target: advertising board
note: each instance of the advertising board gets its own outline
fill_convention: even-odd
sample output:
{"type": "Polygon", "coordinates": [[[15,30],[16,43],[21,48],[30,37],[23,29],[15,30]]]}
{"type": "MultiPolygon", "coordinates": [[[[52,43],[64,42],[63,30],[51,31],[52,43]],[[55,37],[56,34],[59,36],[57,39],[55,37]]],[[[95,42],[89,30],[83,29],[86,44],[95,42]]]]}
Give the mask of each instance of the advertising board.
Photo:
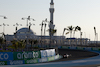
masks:
{"type": "Polygon", "coordinates": [[[7,65],[17,65],[24,64],[24,60],[17,60],[13,61],[7,61],[7,65]]]}
{"type": "Polygon", "coordinates": [[[92,48],[92,50],[100,51],[99,50],[99,48],[92,48]]]}
{"type": "Polygon", "coordinates": [[[0,52],[0,61],[4,61],[13,60],[13,52],[0,52]]]}
{"type": "Polygon", "coordinates": [[[47,62],[49,60],[46,58],[42,58],[38,59],[39,64],[41,62],[47,62]]]}
{"type": "Polygon", "coordinates": [[[83,49],[88,50],[92,50],[92,48],[90,47],[86,47],[83,49]]]}
{"type": "Polygon", "coordinates": [[[59,59],[59,54],[55,56],[54,57],[55,61],[57,59],[59,59]]]}
{"type": "Polygon", "coordinates": [[[31,59],[29,60],[25,60],[25,64],[29,64],[38,63],[38,59],[31,59]]]}
{"type": "Polygon", "coordinates": [[[0,65],[7,65],[7,61],[0,61],[0,65]]]}
{"type": "Polygon", "coordinates": [[[41,54],[40,51],[33,51],[33,58],[41,58],[41,54]]]}
{"type": "Polygon", "coordinates": [[[54,56],[52,57],[48,57],[48,61],[53,61],[54,60],[54,56]]]}
{"type": "Polygon", "coordinates": [[[50,49],[45,51],[47,51],[47,57],[55,56],[55,49],[50,49]]]}
{"type": "Polygon", "coordinates": [[[40,51],[30,51],[28,52],[14,52],[13,54],[14,60],[23,60],[28,59],[32,59],[35,58],[33,59],[37,58],[41,58],[41,54],[40,51]]]}
{"type": "Polygon", "coordinates": [[[46,50],[42,50],[40,51],[41,53],[41,58],[48,57],[55,56],[55,49],[50,49],[46,50]]]}
{"type": "Polygon", "coordinates": [[[43,58],[47,57],[47,52],[48,51],[44,50],[39,51],[41,52],[41,58],[43,58]]]}
{"type": "Polygon", "coordinates": [[[33,52],[14,52],[13,54],[14,60],[24,60],[22,59],[26,60],[24,59],[29,59],[33,58],[33,52]]]}

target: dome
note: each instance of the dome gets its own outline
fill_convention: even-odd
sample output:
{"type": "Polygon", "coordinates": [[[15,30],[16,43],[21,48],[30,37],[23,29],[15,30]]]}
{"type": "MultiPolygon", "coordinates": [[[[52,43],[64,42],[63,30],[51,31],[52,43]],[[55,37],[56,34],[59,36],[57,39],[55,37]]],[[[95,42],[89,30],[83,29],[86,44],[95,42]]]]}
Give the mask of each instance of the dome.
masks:
{"type": "Polygon", "coordinates": [[[34,35],[34,33],[30,28],[30,30],[29,32],[29,28],[22,28],[17,31],[17,35],[28,35],[29,34],[30,35],[34,35]]]}
{"type": "Polygon", "coordinates": [[[18,30],[16,34],[17,39],[27,39],[25,38],[32,39],[36,39],[37,37],[31,29],[29,31],[29,28],[22,28],[18,30]]]}

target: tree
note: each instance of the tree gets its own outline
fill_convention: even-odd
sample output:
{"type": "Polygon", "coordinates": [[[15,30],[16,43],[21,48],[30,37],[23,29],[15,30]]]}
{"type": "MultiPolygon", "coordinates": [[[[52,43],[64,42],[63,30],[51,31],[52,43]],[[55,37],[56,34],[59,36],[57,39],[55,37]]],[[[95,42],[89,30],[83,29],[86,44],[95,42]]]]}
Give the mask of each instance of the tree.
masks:
{"type": "Polygon", "coordinates": [[[23,50],[25,47],[25,40],[21,40],[17,41],[18,40],[13,40],[11,41],[12,45],[11,48],[15,50],[19,49],[23,50]]]}
{"type": "Polygon", "coordinates": [[[66,29],[65,27],[63,31],[63,35],[64,37],[64,33],[66,29]]]}
{"type": "Polygon", "coordinates": [[[18,49],[19,47],[22,51],[25,47],[25,40],[21,40],[19,41],[18,42],[18,49]]]}
{"type": "Polygon", "coordinates": [[[49,47],[50,47],[52,41],[51,41],[52,35],[54,35],[57,31],[56,29],[52,29],[50,28],[50,29],[46,30],[50,32],[50,44],[49,44],[49,47]],[[51,35],[51,34],[53,34],[51,35]]]}
{"type": "MultiPolygon", "coordinates": [[[[64,28],[62,36],[64,36],[65,30],[67,30],[67,28],[64,28]]],[[[64,44],[64,40],[66,39],[63,39],[63,43],[61,44],[64,44]]],[[[67,35],[69,32],[66,33],[66,34],[67,35]]]]}
{"type": "Polygon", "coordinates": [[[12,48],[15,50],[19,49],[18,48],[18,41],[14,40],[11,41],[12,45],[12,48]]]}
{"type": "Polygon", "coordinates": [[[77,26],[77,30],[80,31],[80,39],[82,36],[81,27],[77,26]]]}
{"type": "Polygon", "coordinates": [[[39,42],[36,40],[34,40],[34,44],[37,44],[39,42]]]}
{"type": "Polygon", "coordinates": [[[0,44],[1,44],[0,48],[3,48],[3,45],[2,45],[4,42],[4,40],[1,36],[0,38],[0,44]]]}
{"type": "Polygon", "coordinates": [[[78,27],[77,25],[74,29],[73,37],[75,37],[75,32],[78,31],[78,27]]]}
{"type": "Polygon", "coordinates": [[[69,26],[65,29],[70,32],[70,39],[72,36],[72,32],[74,28],[73,26],[69,26]]]}
{"type": "Polygon", "coordinates": [[[82,46],[82,38],[81,40],[82,36],[81,27],[77,26],[77,30],[80,31],[80,43],[82,46]]]}
{"type": "Polygon", "coordinates": [[[52,29],[51,32],[53,35],[58,31],[56,29],[52,29]]]}
{"type": "Polygon", "coordinates": [[[46,28],[47,24],[45,22],[44,27],[44,46],[45,44],[45,36],[46,28]]]}
{"type": "Polygon", "coordinates": [[[41,39],[40,43],[41,41],[41,47],[42,45],[42,38],[43,26],[44,25],[43,22],[45,21],[42,21],[41,25],[40,23],[41,27],[41,39]]]}

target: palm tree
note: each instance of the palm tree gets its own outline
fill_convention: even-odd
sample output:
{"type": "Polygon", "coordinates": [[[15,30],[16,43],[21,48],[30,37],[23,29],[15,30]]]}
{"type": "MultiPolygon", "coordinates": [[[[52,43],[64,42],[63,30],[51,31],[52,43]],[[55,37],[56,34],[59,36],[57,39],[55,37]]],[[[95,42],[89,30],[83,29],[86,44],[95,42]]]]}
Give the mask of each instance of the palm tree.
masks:
{"type": "Polygon", "coordinates": [[[41,27],[41,39],[40,43],[41,41],[41,47],[42,45],[42,38],[43,26],[44,25],[43,22],[45,21],[42,21],[41,25],[40,23],[41,27]]]}
{"type": "Polygon", "coordinates": [[[47,31],[49,32],[50,30],[50,33],[54,35],[57,31],[56,29],[48,29],[47,31]]]}
{"type": "MultiPolygon", "coordinates": [[[[65,29],[66,30],[68,29],[64,28],[63,33],[62,37],[63,36],[64,36],[65,29]]],[[[70,33],[68,32],[66,32],[66,35],[70,33]]]]}
{"type": "MultiPolygon", "coordinates": [[[[62,37],[63,36],[64,36],[65,29],[66,30],[68,29],[64,28],[63,33],[62,37]]],[[[64,40],[63,38],[63,43],[61,44],[64,44],[64,40]]],[[[70,32],[65,33],[68,34],[70,32]]]]}
{"type": "Polygon", "coordinates": [[[56,29],[51,29],[51,33],[54,35],[57,31],[56,29]]]}
{"type": "Polygon", "coordinates": [[[66,29],[65,27],[63,31],[63,35],[64,37],[64,33],[66,29]]]}
{"type": "Polygon", "coordinates": [[[73,37],[75,37],[75,32],[78,31],[78,27],[77,25],[74,29],[73,37]]]}
{"type": "Polygon", "coordinates": [[[46,26],[47,24],[45,22],[44,27],[45,25],[44,30],[44,46],[45,44],[45,34],[46,26]]]}
{"type": "MultiPolygon", "coordinates": [[[[50,32],[53,36],[57,31],[56,29],[51,29],[51,28],[46,31],[50,32]]],[[[50,41],[49,48],[51,44],[51,34],[50,36],[50,41]]]]}
{"type": "Polygon", "coordinates": [[[77,30],[80,31],[80,43],[82,46],[82,38],[81,40],[82,36],[81,27],[77,26],[77,30]]]}
{"type": "Polygon", "coordinates": [[[74,28],[73,26],[68,26],[66,30],[70,32],[70,39],[72,36],[72,32],[74,28]]]}
{"type": "Polygon", "coordinates": [[[80,39],[82,36],[81,27],[77,26],[77,30],[80,31],[80,39]]]}

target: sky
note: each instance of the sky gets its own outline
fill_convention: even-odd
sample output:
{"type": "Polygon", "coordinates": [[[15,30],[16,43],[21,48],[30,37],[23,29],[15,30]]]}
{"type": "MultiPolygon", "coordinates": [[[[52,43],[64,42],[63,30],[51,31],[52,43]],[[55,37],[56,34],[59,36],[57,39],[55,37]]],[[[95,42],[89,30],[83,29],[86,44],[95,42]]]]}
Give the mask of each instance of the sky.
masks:
{"type": "MultiPolygon", "coordinates": [[[[100,30],[99,32],[100,26],[99,27],[100,23],[100,0],[54,0],[54,9],[55,7],[54,15],[54,19],[55,29],[57,29],[57,34],[55,35],[62,36],[63,30],[64,28],[68,28],[67,27],[72,25],[73,27],[78,26],[80,26],[82,30],[81,30],[83,33],[82,37],[85,38],[90,38],[88,39],[93,40],[95,39],[94,28],[95,27],[96,27],[96,31],[98,34],[98,39],[100,42],[100,30]]],[[[1,16],[6,16],[7,18],[8,19],[3,19],[3,17],[0,17],[0,24],[6,23],[4,24],[9,24],[9,26],[5,26],[4,28],[5,32],[5,34],[9,34],[12,35],[15,31],[15,26],[12,26],[17,23],[24,25],[22,26],[18,26],[18,29],[25,27],[26,27],[26,19],[25,20],[21,20],[21,18],[26,18],[29,16],[34,19],[36,20],[34,21],[30,20],[29,22],[33,23],[36,25],[31,27],[31,28],[36,34],[37,35],[41,35],[41,26],[38,24],[41,24],[43,19],[44,21],[46,17],[47,18],[49,22],[50,20],[50,14],[49,10],[50,6],[50,1],[52,0],[0,0],[0,16],[3,15],[1,16]]],[[[78,31],[75,33],[75,37],[78,38],[80,37],[80,32],[78,31]]],[[[0,33],[3,32],[3,26],[0,26],[0,33]]],[[[66,37],[70,37],[70,34],[65,35],[66,37]]],[[[46,31],[46,35],[49,35],[48,31],[47,33],[46,31]]],[[[45,29],[49,29],[48,27],[45,29]]],[[[65,31],[65,33],[67,32],[69,31],[65,31]]]]}

